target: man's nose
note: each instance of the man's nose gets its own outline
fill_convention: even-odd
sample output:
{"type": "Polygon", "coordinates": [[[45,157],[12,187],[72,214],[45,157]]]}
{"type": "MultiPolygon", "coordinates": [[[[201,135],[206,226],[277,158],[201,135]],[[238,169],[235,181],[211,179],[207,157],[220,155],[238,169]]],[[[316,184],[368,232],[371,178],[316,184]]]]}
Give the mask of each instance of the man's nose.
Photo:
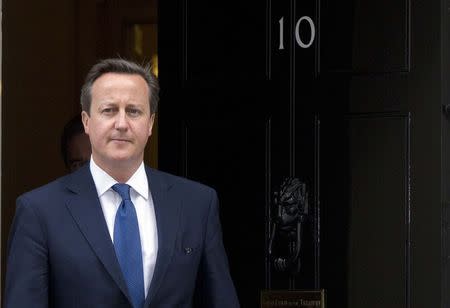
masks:
{"type": "Polygon", "coordinates": [[[115,128],[119,130],[126,130],[128,127],[128,121],[125,110],[120,110],[117,114],[115,124],[115,128]]]}

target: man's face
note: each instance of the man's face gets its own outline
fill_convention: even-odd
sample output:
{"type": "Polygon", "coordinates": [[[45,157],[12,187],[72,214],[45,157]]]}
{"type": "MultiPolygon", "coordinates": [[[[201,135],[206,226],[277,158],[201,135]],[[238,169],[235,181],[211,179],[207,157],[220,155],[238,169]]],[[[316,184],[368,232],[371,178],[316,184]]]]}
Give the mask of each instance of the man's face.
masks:
{"type": "Polygon", "coordinates": [[[69,171],[71,172],[75,171],[81,167],[85,163],[90,159],[91,151],[91,145],[88,136],[84,133],[80,133],[73,136],[69,141],[67,145],[67,160],[69,171]]]}
{"type": "Polygon", "coordinates": [[[92,85],[90,115],[83,111],[82,118],[86,134],[88,134],[91,142],[93,160],[101,167],[106,170],[116,167],[123,167],[136,168],[142,162],[146,143],[151,134],[154,118],[150,113],[149,98],[149,89],[144,79],[138,75],[108,73],[99,77],[92,85]]]}

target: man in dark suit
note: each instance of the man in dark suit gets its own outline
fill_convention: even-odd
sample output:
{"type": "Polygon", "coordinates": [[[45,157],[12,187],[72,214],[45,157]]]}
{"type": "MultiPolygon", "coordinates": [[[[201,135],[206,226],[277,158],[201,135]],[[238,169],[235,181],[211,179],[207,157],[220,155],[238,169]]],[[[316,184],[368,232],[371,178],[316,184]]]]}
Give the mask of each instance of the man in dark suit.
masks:
{"type": "Polygon", "coordinates": [[[4,303],[6,308],[77,307],[113,308],[126,307],[192,307],[194,300],[199,306],[233,308],[239,306],[229,271],[221,234],[216,193],[209,187],[145,167],[143,163],[144,147],[151,133],[158,100],[158,84],[148,69],[122,59],[107,59],[95,65],[88,74],[81,96],[83,123],[92,145],[92,156],[90,162],[74,173],[20,196],[17,200],[17,208],[9,239],[4,303]]]}

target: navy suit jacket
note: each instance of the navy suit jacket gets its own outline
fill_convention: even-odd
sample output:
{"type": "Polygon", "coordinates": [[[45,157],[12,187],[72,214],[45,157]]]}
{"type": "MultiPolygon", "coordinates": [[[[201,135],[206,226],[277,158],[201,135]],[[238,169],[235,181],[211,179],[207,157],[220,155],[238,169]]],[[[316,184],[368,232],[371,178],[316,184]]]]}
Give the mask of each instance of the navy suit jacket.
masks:
{"type": "MultiPolygon", "coordinates": [[[[9,237],[4,308],[91,307],[100,308],[131,307],[129,296],[106,224],[90,170],[88,163],[78,171],[18,197],[16,212],[9,237]]],[[[151,169],[146,167],[150,190],[154,201],[158,235],[158,251],[154,275],[150,285],[144,307],[193,307],[194,296],[199,306],[233,308],[239,306],[234,287],[229,272],[227,260],[223,245],[218,210],[218,203],[215,191],[207,186],[151,169]]]]}

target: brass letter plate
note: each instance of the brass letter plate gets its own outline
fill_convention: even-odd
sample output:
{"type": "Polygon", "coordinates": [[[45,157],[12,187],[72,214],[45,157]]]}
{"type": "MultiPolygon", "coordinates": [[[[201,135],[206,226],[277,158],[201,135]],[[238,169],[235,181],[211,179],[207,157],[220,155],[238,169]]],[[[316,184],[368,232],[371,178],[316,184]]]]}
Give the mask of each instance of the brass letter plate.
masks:
{"type": "Polygon", "coordinates": [[[325,308],[325,292],[322,288],[321,290],[298,290],[294,291],[270,290],[265,290],[261,292],[261,308],[325,308]]]}

